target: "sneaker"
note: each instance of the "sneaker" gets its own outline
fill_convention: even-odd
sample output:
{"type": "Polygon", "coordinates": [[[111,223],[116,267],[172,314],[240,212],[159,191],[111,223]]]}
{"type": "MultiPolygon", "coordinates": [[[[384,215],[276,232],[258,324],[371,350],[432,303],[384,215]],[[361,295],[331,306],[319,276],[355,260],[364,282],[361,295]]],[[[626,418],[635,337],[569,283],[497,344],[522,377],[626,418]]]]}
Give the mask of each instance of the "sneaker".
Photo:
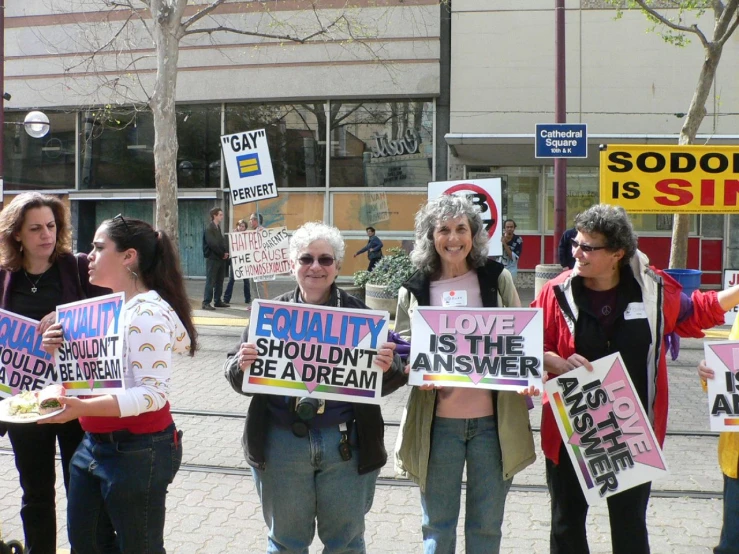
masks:
{"type": "Polygon", "coordinates": [[[230,306],[230,304],[223,302],[219,302],[221,301],[214,303],[215,308],[229,308],[230,306]]]}
{"type": "Polygon", "coordinates": [[[205,304],[202,304],[202,309],[204,310],[213,311],[216,309],[209,303],[205,304]]]}

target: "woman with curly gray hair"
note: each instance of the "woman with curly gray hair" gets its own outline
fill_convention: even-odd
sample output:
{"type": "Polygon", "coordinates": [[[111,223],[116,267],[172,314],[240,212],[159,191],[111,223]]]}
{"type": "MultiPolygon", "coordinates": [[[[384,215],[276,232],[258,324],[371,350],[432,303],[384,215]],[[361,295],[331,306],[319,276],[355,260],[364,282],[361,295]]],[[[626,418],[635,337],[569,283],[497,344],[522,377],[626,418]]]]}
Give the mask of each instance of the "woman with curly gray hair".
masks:
{"type": "MultiPolygon", "coordinates": [[[[514,474],[534,462],[535,455],[525,399],[518,393],[465,388],[423,386],[412,388],[403,417],[396,447],[396,467],[419,485],[421,490],[423,540],[425,553],[455,553],[463,470],[467,466],[466,519],[465,524],[466,551],[471,553],[499,551],[505,500],[514,474]]],[[[488,239],[478,210],[466,197],[444,195],[427,203],[416,215],[416,244],[411,256],[417,271],[400,289],[395,329],[405,340],[412,340],[411,315],[417,306],[520,307],[520,301],[510,273],[499,263],[488,258],[488,239]]],[[[530,389],[527,394],[539,394],[530,389]]]]}
{"type": "MultiPolygon", "coordinates": [[[[378,405],[327,400],[311,419],[298,410],[296,398],[254,393],[249,408],[242,442],[247,462],[251,467],[268,529],[268,552],[308,552],[316,527],[327,552],[364,553],[364,517],[371,507],[377,477],[387,458],[383,440],[384,422],[378,405]]],[[[289,252],[293,272],[298,284],[295,290],[278,297],[279,301],[364,310],[368,309],[365,304],[337,287],[335,283],[345,252],[344,242],[338,229],[319,222],[307,222],[291,236],[289,252]]],[[[394,343],[383,342],[373,362],[382,373],[382,395],[388,394],[405,384],[406,378],[394,343]]],[[[226,377],[236,392],[242,393],[244,372],[258,359],[256,344],[247,342],[248,326],[243,332],[239,347],[232,352],[225,365],[226,377]]]]}
{"type": "MultiPolygon", "coordinates": [[[[681,336],[703,337],[702,330],[723,323],[725,311],[739,301],[739,287],[716,293],[695,291],[690,298],[681,293],[681,286],[667,274],[650,266],[647,257],[637,249],[637,238],[627,214],[622,208],[599,203],[578,215],[575,220],[576,235],[570,242],[576,265],[545,285],[532,305],[544,310],[544,366],[550,377],[560,375],[582,365],[591,370],[590,362],[619,351],[643,406],[647,410],[657,438],[661,445],[665,437],[667,417],[667,381],[664,336],[674,332],[681,336]]],[[[552,553],[588,552],[585,523],[588,507],[569,457],[565,451],[549,402],[545,397],[542,413],[541,438],[546,461],[547,481],[551,499],[551,521],[550,545],[552,553]]],[[[650,492],[650,482],[609,497],[608,504],[611,528],[612,551],[616,554],[649,553],[646,513],[650,492]]]]}

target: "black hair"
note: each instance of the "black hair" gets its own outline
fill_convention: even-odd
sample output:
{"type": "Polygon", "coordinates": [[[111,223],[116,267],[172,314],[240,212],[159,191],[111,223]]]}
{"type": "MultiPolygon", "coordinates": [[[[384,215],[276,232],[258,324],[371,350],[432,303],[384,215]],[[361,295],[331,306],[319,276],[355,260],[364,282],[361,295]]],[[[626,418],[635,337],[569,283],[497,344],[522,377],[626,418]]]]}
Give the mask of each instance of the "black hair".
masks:
{"type": "Polygon", "coordinates": [[[223,210],[219,207],[214,207],[210,209],[209,213],[212,221],[217,214],[223,210]]]}
{"type": "Polygon", "coordinates": [[[370,230],[374,233],[376,233],[376,231],[374,227],[370,226],[366,228],[366,231],[370,231],[370,230]]]}

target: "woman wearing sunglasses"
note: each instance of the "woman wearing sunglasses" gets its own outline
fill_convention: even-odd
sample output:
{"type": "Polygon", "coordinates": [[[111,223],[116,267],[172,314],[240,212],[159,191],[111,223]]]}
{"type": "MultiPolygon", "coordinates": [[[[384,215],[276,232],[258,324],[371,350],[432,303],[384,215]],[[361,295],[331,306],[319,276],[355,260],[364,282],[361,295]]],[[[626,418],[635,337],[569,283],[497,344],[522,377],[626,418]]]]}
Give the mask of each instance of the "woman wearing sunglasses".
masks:
{"type": "MultiPolygon", "coordinates": [[[[590,362],[619,351],[642,403],[652,422],[656,437],[662,443],[666,433],[668,395],[664,336],[674,332],[684,337],[703,337],[702,330],[724,322],[724,312],[739,302],[739,286],[719,292],[694,292],[690,298],[682,294],[680,285],[668,275],[650,266],[647,257],[637,249],[637,238],[627,214],[622,208],[601,204],[592,207],[575,218],[576,236],[570,241],[576,265],[546,284],[532,305],[544,310],[544,363],[549,376],[557,376],[581,366],[592,369],[590,362]]],[[[550,404],[545,397],[542,414],[541,439],[546,461],[547,480],[551,499],[551,523],[550,544],[552,553],[589,552],[585,524],[588,507],[568,455],[563,446],[550,404]]],[[[608,498],[612,548],[614,554],[641,554],[649,552],[646,512],[652,484],[646,483],[608,498]]]]}
{"type": "MultiPolygon", "coordinates": [[[[327,400],[307,425],[299,416],[298,402],[292,397],[255,394],[250,403],[242,442],[247,462],[251,466],[268,531],[267,552],[305,553],[311,545],[317,524],[318,534],[325,547],[325,552],[364,553],[364,518],[373,501],[376,479],[387,458],[383,442],[384,424],[379,406],[327,400]],[[341,439],[348,436],[348,449],[341,439]]],[[[280,301],[365,310],[365,304],[338,288],[335,283],[345,252],[345,245],[338,228],[310,221],[301,227],[291,236],[289,251],[293,274],[298,284],[295,290],[275,299],[280,301]]],[[[374,364],[383,371],[382,395],[390,394],[406,382],[400,359],[394,352],[395,344],[387,342],[380,345],[374,364]]],[[[257,358],[256,345],[247,342],[248,328],[242,332],[241,343],[228,359],[224,367],[226,376],[234,390],[242,394],[243,373],[257,358]]]]}

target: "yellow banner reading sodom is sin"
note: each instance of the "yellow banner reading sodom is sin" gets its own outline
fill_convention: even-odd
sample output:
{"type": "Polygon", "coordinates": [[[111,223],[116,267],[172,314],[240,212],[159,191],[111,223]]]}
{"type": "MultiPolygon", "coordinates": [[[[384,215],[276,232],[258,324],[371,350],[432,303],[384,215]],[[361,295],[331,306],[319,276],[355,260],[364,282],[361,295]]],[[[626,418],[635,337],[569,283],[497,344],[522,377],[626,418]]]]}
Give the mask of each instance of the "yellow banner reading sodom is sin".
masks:
{"type": "Polygon", "coordinates": [[[622,206],[632,213],[739,213],[739,146],[653,145],[624,145],[610,144],[600,152],[600,198],[603,203],[622,206]]]}

